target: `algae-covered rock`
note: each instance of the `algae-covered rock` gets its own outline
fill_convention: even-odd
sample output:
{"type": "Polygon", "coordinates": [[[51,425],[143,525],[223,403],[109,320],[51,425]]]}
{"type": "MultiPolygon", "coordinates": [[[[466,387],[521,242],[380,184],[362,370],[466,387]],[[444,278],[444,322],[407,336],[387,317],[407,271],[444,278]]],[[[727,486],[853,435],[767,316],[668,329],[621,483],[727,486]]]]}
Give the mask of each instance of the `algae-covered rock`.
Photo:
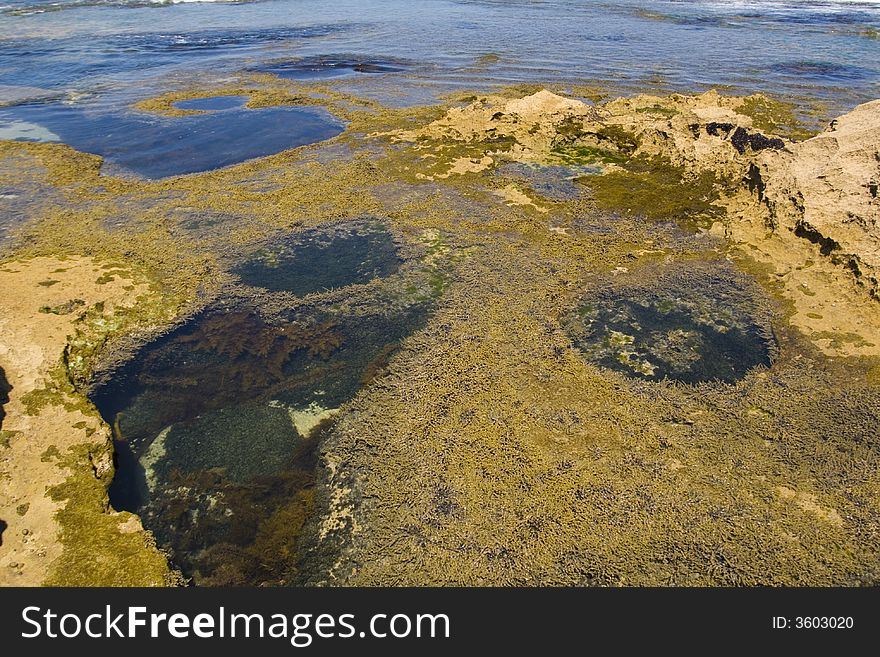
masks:
{"type": "MultiPolygon", "coordinates": [[[[8,524],[0,557],[0,583],[12,585],[48,585],[71,586],[97,585],[160,586],[176,581],[164,555],[160,553],[136,516],[110,509],[107,491],[114,473],[111,433],[87,399],[73,387],[67,365],[69,336],[81,328],[83,316],[90,312],[109,315],[130,313],[140,294],[147,294],[147,285],[120,277],[102,284],[96,281],[107,271],[91,258],[43,258],[7,261],[0,272],[0,283],[5,291],[0,306],[0,366],[7,381],[8,403],[4,403],[3,431],[5,446],[0,449],[0,515],[8,524]],[[72,299],[82,302],[71,305],[70,312],[41,312],[43,308],[58,308],[72,299]],[[54,285],[41,285],[51,279],[54,285]]],[[[103,345],[108,335],[100,332],[91,336],[103,345]]]]}
{"type": "Polygon", "coordinates": [[[20,583],[159,583],[169,580],[167,563],[133,516],[108,509],[105,489],[112,472],[107,428],[81,393],[97,371],[101,383],[89,393],[116,430],[118,453],[152,495],[132,507],[195,584],[802,585],[878,583],[878,437],[880,322],[868,279],[873,207],[865,115],[807,142],[790,106],[761,96],[645,95],[593,104],[559,91],[513,88],[459,97],[446,106],[391,108],[349,98],[329,87],[255,78],[248,82],[164,94],[143,108],[167,113],[185,99],[244,93],[260,104],[329,104],[351,123],[338,139],[212,172],[157,182],[125,180],[100,173],[100,159],[50,145],[1,145],[0,152],[15,189],[51,189],[27,205],[32,216],[0,274],[18,305],[0,316],[0,362],[11,385],[0,439],[0,517],[16,566],[0,571],[20,583]],[[383,227],[365,236],[350,217],[383,217],[383,227]],[[33,271],[23,255],[52,256],[33,271]],[[116,370],[108,353],[131,362],[116,370]]]}

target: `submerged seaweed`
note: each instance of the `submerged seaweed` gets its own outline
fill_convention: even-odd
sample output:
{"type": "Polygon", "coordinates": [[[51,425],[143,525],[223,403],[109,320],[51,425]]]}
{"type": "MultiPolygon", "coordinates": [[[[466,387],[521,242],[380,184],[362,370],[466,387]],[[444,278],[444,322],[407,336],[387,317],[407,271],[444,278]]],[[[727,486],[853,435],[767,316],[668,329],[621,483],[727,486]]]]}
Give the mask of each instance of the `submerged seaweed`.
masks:
{"type": "Polygon", "coordinates": [[[252,259],[233,270],[244,284],[273,291],[286,291],[302,296],[310,293],[321,292],[354,284],[365,283],[376,277],[385,277],[396,272],[401,262],[392,236],[381,224],[362,222],[300,232],[284,242],[265,248],[252,259]]]}
{"type": "Polygon", "coordinates": [[[687,383],[710,381],[735,382],[757,366],[770,367],[775,347],[766,311],[762,314],[756,288],[744,277],[723,266],[714,271],[703,267],[660,273],[655,285],[611,286],[593,295],[564,321],[574,343],[590,361],[636,378],[654,381],[669,379],[687,383]]]}
{"type": "Polygon", "coordinates": [[[398,341],[422,321],[424,305],[385,314],[330,317],[324,312],[269,322],[254,311],[208,311],[146,348],[92,397],[104,417],[114,425],[117,473],[109,492],[113,508],[138,512],[184,574],[202,584],[284,583],[296,568],[298,529],[310,513],[315,473],[310,469],[321,426],[327,425],[339,407],[386,364],[398,341]],[[263,553],[263,549],[274,549],[283,542],[281,553],[263,553]]]}

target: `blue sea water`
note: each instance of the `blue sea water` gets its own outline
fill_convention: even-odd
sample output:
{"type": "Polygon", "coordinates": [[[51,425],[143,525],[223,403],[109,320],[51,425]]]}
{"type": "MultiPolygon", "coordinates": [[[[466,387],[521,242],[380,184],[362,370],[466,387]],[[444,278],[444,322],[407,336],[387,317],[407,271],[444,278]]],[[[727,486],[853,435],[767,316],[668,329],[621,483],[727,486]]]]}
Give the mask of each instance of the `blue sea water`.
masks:
{"type": "Polygon", "coordinates": [[[161,2],[157,0],[0,0],[0,105],[16,105],[0,112],[0,137],[28,139],[65,138],[45,122],[30,127],[21,115],[53,114],[39,109],[22,109],[22,103],[74,106],[82,114],[121,124],[146,120],[132,116],[131,103],[166,88],[170,80],[205,79],[244,70],[260,70],[298,79],[341,79],[355,92],[365,79],[393,75],[396,102],[427,102],[449,89],[527,82],[598,82],[620,90],[699,91],[717,87],[732,93],[762,91],[783,97],[824,101],[832,115],[880,95],[880,1],[758,0],[747,1],[621,0],[299,0],[161,2]]]}
{"type": "Polygon", "coordinates": [[[787,1],[563,0],[530,1],[520,0],[271,0],[260,2],[186,2],[166,4],[149,0],[0,0],[0,84],[96,91],[106,84],[124,84],[170,72],[233,70],[286,57],[328,56],[342,53],[364,58],[400,58],[421,64],[426,78],[462,82],[488,77],[495,81],[608,79],[649,80],[661,78],[677,86],[698,88],[720,85],[823,96],[830,87],[840,87],[852,101],[876,95],[880,81],[880,2],[787,1]],[[488,52],[501,57],[488,74],[473,63],[488,52]]]}

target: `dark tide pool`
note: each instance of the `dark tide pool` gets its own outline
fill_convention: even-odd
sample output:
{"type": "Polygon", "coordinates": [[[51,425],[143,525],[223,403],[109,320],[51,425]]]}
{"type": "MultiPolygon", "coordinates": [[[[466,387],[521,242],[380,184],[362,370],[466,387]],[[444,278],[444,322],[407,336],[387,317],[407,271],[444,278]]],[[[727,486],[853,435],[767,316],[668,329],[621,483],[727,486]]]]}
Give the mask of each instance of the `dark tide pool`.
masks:
{"type": "Polygon", "coordinates": [[[396,272],[400,264],[395,243],[392,236],[381,224],[364,222],[342,224],[338,226],[304,231],[262,250],[251,259],[233,270],[243,284],[278,292],[290,292],[299,296],[367,282],[375,278],[388,276],[396,272]]]}
{"type": "Polygon", "coordinates": [[[108,383],[97,389],[91,397],[106,420],[114,427],[117,472],[109,491],[113,508],[136,512],[186,576],[203,585],[289,583],[299,570],[298,539],[311,510],[315,489],[315,450],[339,408],[386,365],[401,339],[424,321],[424,306],[396,312],[354,317],[309,316],[266,321],[256,311],[206,312],[167,336],[147,346],[108,383]]]}
{"type": "Polygon", "coordinates": [[[610,285],[592,295],[564,319],[565,328],[574,343],[591,362],[634,378],[652,381],[667,379],[690,384],[712,381],[732,383],[742,378],[755,367],[770,367],[776,348],[768,310],[756,285],[746,277],[724,267],[716,271],[697,269],[648,274],[645,278],[657,278],[651,285],[632,284],[610,285]]]}
{"type": "Polygon", "coordinates": [[[379,293],[352,286],[367,278],[391,276],[400,264],[390,233],[377,221],[360,220],[299,233],[274,254],[273,267],[264,261],[253,271],[256,281],[287,292],[290,286],[303,293],[333,287],[361,291],[356,315],[335,311],[338,295],[317,298],[306,310],[294,311],[285,303],[271,311],[246,304],[230,309],[210,309],[140,350],[129,362],[94,390],[91,398],[114,432],[117,470],[109,492],[113,508],[137,512],[182,573],[201,585],[284,584],[295,580],[300,569],[300,536],[312,510],[315,491],[315,451],[343,405],[365,384],[382,372],[402,339],[422,324],[429,308],[425,302],[390,306],[379,293]]]}
{"type": "MultiPolygon", "coordinates": [[[[324,109],[312,107],[277,107],[253,110],[240,108],[182,117],[164,117],[126,111],[101,112],[60,103],[21,105],[0,109],[0,138],[28,141],[63,142],[80,151],[105,157],[105,172],[137,175],[152,179],[212,170],[334,137],[343,131],[343,124],[324,109]]],[[[213,99],[199,99],[202,106],[181,109],[208,109],[213,99]]],[[[226,100],[216,100],[225,106],[226,100]]]]}

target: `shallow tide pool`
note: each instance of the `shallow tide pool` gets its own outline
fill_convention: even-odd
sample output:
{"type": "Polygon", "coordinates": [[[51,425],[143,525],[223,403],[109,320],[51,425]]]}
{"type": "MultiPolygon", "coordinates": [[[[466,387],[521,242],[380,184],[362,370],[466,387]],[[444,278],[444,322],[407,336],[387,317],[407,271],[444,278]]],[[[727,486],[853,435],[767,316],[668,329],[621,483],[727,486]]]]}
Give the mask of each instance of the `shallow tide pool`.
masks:
{"type": "Polygon", "coordinates": [[[208,171],[331,138],[342,132],[345,125],[324,109],[312,107],[276,107],[254,110],[233,106],[226,96],[185,102],[189,105],[180,109],[225,110],[180,117],[164,117],[124,110],[107,112],[59,103],[21,105],[0,109],[0,138],[24,141],[63,142],[81,151],[102,156],[106,162],[104,172],[114,174],[133,174],[151,179],[208,171]]]}
{"type": "Polygon", "coordinates": [[[339,295],[354,295],[364,281],[379,278],[392,287],[400,261],[391,236],[378,222],[354,221],[334,227],[303,231],[282,242],[284,252],[249,261],[259,269],[252,272],[267,294],[282,300],[270,310],[255,301],[207,309],[167,335],[147,344],[90,397],[113,430],[117,468],[109,493],[113,509],[137,512],[163,548],[170,552],[173,564],[198,585],[285,583],[297,575],[300,533],[312,510],[315,482],[315,449],[347,401],[384,369],[402,339],[425,321],[428,305],[420,302],[389,308],[380,292],[361,296],[356,314],[336,310],[339,295]],[[333,289],[335,302],[318,296],[314,302],[298,310],[290,309],[288,293],[322,292],[333,289]],[[280,275],[270,289],[273,271],[280,275]]]}
{"type": "Polygon", "coordinates": [[[688,384],[715,381],[734,383],[756,368],[768,368],[777,350],[767,304],[759,288],[747,277],[726,266],[679,266],[645,274],[644,282],[609,286],[591,295],[563,321],[574,344],[590,362],[637,379],[655,381],[666,379],[688,384]]]}

